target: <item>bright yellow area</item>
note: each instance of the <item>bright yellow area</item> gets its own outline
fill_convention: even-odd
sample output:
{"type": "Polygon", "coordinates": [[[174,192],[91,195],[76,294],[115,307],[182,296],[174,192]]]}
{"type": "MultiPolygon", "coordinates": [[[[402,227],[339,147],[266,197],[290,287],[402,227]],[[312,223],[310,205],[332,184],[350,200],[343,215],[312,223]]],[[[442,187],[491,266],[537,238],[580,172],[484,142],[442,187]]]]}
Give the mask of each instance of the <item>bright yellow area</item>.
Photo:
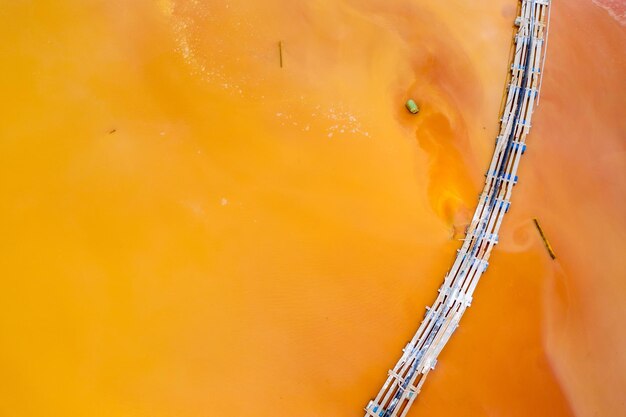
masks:
{"type": "MultiPolygon", "coordinates": [[[[0,417],[40,417],[359,416],[420,321],[424,305],[431,302],[458,245],[456,240],[473,210],[494,141],[515,12],[515,1],[401,1],[167,0],[143,1],[25,0],[0,3],[1,104],[0,155],[0,270],[3,285],[0,294],[0,417]],[[415,98],[422,110],[416,117],[403,108],[407,98],[415,98]],[[279,67],[278,42],[283,41],[284,68],[279,67]]],[[[588,369],[579,364],[586,350],[567,346],[595,346],[597,320],[609,323],[620,315],[602,310],[601,295],[624,284],[595,277],[623,271],[623,221],[612,207],[624,200],[595,198],[592,207],[559,215],[573,201],[580,203],[566,174],[559,178],[552,165],[574,165],[587,154],[590,139],[570,143],[566,132],[578,131],[569,121],[550,127],[562,114],[558,107],[570,103],[559,88],[560,61],[575,69],[576,57],[557,50],[569,41],[565,20],[590,16],[602,25],[609,19],[582,6],[555,6],[555,32],[548,79],[511,212],[475,302],[429,380],[411,416],[541,415],[570,416],[570,408],[610,410],[618,396],[608,388],[594,397],[585,387],[588,369]],[[599,229],[589,220],[578,228],[576,216],[608,212],[600,221],[613,245],[608,266],[590,270],[606,252],[582,243],[577,234],[599,229]],[[552,265],[532,225],[531,217],[538,216],[562,264],[552,265]],[[596,285],[597,295],[577,304],[572,291],[583,291],[588,280],[596,285]]],[[[623,149],[587,176],[591,189],[625,167],[623,149]]],[[[607,121],[596,153],[617,144],[618,113],[607,121]]],[[[607,376],[619,391],[616,370],[596,371],[592,384],[607,376]]],[[[586,110],[586,124],[611,111],[601,106],[586,110]]],[[[606,29],[616,48],[624,43],[623,30],[606,29]]],[[[602,90],[610,94],[619,73],[607,73],[602,90]]],[[[624,190],[622,178],[605,190],[624,190]]],[[[617,369],[625,369],[621,353],[617,369]]]]}

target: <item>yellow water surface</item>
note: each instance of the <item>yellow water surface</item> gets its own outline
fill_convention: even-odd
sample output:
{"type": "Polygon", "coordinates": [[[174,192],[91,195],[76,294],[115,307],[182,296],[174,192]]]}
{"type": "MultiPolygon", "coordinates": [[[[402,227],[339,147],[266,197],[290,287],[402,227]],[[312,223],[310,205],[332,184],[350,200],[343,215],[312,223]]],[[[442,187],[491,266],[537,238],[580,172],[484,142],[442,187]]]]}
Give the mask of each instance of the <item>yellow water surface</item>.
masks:
{"type": "MultiPolygon", "coordinates": [[[[0,276],[0,417],[357,417],[378,389],[435,296],[476,203],[494,143],[516,16],[517,1],[315,0],[295,3],[283,0],[108,0],[19,0],[0,3],[0,83],[3,99],[0,105],[0,276]],[[413,117],[402,106],[412,96],[422,111],[413,117]]],[[[472,305],[408,416],[620,416],[626,409],[621,393],[626,383],[625,282],[626,218],[624,214],[626,161],[624,109],[626,30],[604,10],[585,0],[555,1],[542,96],[508,217],[472,305]],[[531,221],[538,216],[558,256],[551,261],[531,221]]]]}

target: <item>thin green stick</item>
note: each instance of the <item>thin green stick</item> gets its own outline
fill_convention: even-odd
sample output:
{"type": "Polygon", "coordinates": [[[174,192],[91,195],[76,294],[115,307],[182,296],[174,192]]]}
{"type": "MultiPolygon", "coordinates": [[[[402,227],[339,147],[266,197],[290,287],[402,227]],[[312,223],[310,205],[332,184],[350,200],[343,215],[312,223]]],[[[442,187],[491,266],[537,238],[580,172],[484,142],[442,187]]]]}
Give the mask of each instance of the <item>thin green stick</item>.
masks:
{"type": "Polygon", "coordinates": [[[539,219],[535,218],[533,220],[540,234],[543,241],[552,259],[556,259],[556,257],[554,252],[550,244],[545,235],[543,230],[539,224],[538,220],[539,219]]]}

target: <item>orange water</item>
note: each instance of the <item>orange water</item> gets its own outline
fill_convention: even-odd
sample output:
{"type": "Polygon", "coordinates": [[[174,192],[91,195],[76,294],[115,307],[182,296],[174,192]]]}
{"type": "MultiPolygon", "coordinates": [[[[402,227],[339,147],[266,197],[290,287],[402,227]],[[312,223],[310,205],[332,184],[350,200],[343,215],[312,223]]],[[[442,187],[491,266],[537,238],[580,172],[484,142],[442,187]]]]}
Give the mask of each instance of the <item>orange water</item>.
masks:
{"type": "MultiPolygon", "coordinates": [[[[474,208],[494,143],[516,7],[516,1],[331,1],[287,2],[282,0],[209,2],[204,0],[114,1],[7,1],[0,5],[2,116],[0,148],[1,305],[0,416],[164,416],[359,416],[414,332],[452,260],[463,229],[474,208]],[[415,118],[401,106],[413,96],[423,109],[415,118]],[[283,41],[283,69],[279,67],[278,42],[283,41]]],[[[621,393],[626,380],[626,336],[623,331],[626,220],[623,216],[626,166],[624,106],[626,30],[590,1],[555,1],[543,92],[510,210],[489,270],[477,290],[474,302],[430,377],[410,416],[617,416],[626,412],[621,393]],[[551,262],[530,218],[538,216],[558,256],[551,262]]]]}

